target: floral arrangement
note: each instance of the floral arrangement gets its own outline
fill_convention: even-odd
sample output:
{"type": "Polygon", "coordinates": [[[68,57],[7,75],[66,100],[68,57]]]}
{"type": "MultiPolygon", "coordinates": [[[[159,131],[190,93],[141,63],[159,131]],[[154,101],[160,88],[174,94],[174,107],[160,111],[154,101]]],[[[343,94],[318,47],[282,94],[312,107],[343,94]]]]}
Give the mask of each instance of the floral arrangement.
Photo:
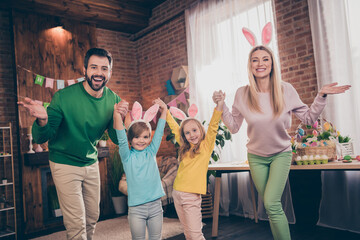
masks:
{"type": "Polygon", "coordinates": [[[337,131],[334,125],[324,119],[323,128],[317,120],[313,125],[305,125],[306,129],[305,130],[302,128],[302,124],[299,125],[295,133],[295,135],[291,140],[293,150],[297,150],[295,149],[299,147],[305,148],[303,147],[320,147],[327,146],[332,143],[329,141],[335,141],[339,143],[347,143],[352,139],[348,136],[344,137],[342,136],[339,131],[337,131]]]}
{"type": "Polygon", "coordinates": [[[342,149],[342,144],[350,142],[351,138],[347,136],[345,137],[340,134],[332,123],[324,119],[322,127],[318,120],[312,125],[307,125],[303,128],[301,123],[298,127],[295,133],[295,136],[291,139],[293,155],[295,160],[300,160],[304,158],[307,160],[308,157],[312,159],[321,155],[322,158],[327,158],[330,160],[335,160],[343,155],[338,153],[338,149],[342,149]]]}

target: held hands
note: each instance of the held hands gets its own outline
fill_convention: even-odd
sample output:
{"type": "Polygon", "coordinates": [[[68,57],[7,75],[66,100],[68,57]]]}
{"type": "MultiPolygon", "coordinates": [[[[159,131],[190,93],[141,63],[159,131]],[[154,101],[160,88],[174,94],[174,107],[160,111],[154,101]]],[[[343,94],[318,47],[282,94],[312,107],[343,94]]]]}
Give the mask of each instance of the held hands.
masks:
{"type": "Polygon", "coordinates": [[[153,103],[154,104],[158,104],[161,112],[161,114],[160,118],[165,119],[166,119],[167,109],[168,109],[166,104],[159,98],[158,98],[154,100],[153,103]]]}
{"type": "Polygon", "coordinates": [[[46,110],[43,106],[38,104],[34,101],[31,99],[26,97],[24,100],[24,102],[20,101],[19,100],[18,105],[25,107],[27,111],[31,116],[36,117],[40,126],[44,126],[47,124],[48,116],[46,110]]]}
{"type": "Polygon", "coordinates": [[[350,89],[351,85],[349,85],[335,86],[339,83],[336,82],[335,83],[331,83],[323,86],[320,91],[319,94],[324,97],[326,97],[327,94],[336,94],[343,93],[348,90],[350,89]]]}
{"type": "Polygon", "coordinates": [[[123,100],[116,104],[114,104],[113,121],[114,122],[113,125],[114,129],[122,130],[124,129],[123,122],[122,118],[127,114],[128,110],[129,103],[124,100],[123,100]]]}
{"type": "Polygon", "coordinates": [[[218,111],[222,111],[223,109],[224,102],[226,94],[221,90],[219,91],[215,91],[213,94],[212,98],[214,102],[215,103],[217,104],[216,108],[218,111]]]}
{"type": "Polygon", "coordinates": [[[123,100],[121,100],[118,104],[114,104],[116,105],[116,109],[119,114],[120,112],[120,114],[122,117],[123,118],[125,117],[128,111],[129,105],[129,103],[127,101],[123,100]]]}

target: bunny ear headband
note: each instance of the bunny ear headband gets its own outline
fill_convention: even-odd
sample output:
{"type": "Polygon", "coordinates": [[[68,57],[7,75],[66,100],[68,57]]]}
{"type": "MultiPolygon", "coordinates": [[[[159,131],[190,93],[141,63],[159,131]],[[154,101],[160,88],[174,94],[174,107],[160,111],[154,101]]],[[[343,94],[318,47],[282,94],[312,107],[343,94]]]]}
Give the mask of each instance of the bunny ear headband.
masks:
{"type": "Polygon", "coordinates": [[[182,122],[187,119],[195,119],[196,113],[197,115],[198,110],[197,106],[194,104],[192,104],[188,109],[188,118],[187,116],[183,111],[178,108],[174,107],[170,107],[170,109],[169,110],[172,115],[172,116],[176,117],[176,118],[181,120],[182,122]]]}
{"type": "Polygon", "coordinates": [[[135,101],[132,108],[131,115],[134,120],[131,122],[128,128],[129,130],[134,123],[139,122],[145,122],[151,133],[151,126],[149,122],[155,117],[159,109],[159,105],[157,104],[155,104],[152,106],[147,110],[142,118],[143,109],[140,103],[136,101],[135,101]]]}
{"type": "MultiPolygon", "coordinates": [[[[264,27],[262,31],[262,45],[267,45],[270,43],[272,36],[272,27],[271,22],[268,22],[264,27]]],[[[252,32],[252,31],[247,28],[244,27],[242,30],[243,33],[246,38],[252,47],[258,46],[257,45],[257,43],[255,35],[252,32]]]]}

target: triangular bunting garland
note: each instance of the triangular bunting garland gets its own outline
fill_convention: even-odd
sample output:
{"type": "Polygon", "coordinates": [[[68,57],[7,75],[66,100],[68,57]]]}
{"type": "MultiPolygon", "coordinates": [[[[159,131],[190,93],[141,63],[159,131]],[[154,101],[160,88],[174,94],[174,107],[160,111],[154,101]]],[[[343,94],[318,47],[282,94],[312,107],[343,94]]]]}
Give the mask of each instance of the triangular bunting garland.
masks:
{"type": "Polygon", "coordinates": [[[64,80],[57,80],[57,89],[59,90],[64,88],[64,80]]]}
{"type": "Polygon", "coordinates": [[[50,78],[46,78],[45,88],[49,88],[53,89],[54,79],[50,78]]]}
{"type": "Polygon", "coordinates": [[[41,86],[42,86],[44,81],[45,77],[40,75],[36,75],[35,82],[35,84],[37,84],[41,86]]]}

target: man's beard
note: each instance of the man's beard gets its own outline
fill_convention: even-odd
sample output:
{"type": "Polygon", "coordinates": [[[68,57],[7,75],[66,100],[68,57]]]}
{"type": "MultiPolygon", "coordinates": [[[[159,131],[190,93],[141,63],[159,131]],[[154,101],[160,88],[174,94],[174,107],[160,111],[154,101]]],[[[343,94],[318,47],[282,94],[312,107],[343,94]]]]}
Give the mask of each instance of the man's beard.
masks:
{"type": "Polygon", "coordinates": [[[99,91],[107,84],[108,80],[108,78],[106,81],[104,76],[96,75],[92,75],[91,78],[91,80],[88,76],[86,72],[85,74],[85,78],[92,90],[97,91],[99,91]],[[96,76],[97,79],[98,78],[102,78],[103,82],[101,86],[99,88],[95,88],[95,87],[92,82],[96,76]]]}

